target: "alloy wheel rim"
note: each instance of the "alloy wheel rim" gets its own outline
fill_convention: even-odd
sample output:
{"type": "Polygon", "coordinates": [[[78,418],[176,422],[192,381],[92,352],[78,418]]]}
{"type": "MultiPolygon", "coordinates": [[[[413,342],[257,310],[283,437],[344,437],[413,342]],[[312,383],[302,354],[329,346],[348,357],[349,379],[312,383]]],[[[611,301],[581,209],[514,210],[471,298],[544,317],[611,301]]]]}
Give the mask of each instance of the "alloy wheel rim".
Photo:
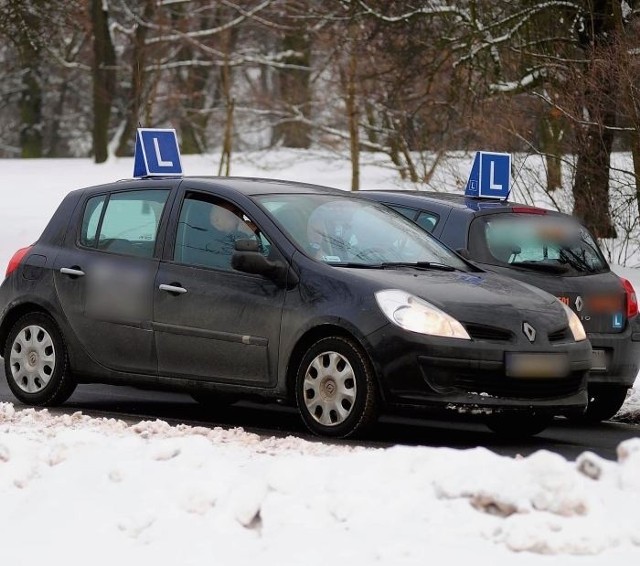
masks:
{"type": "Polygon", "coordinates": [[[303,394],[306,407],[310,415],[315,421],[324,426],[336,426],[342,424],[352,412],[356,397],[357,389],[354,371],[348,360],[338,352],[328,351],[320,354],[313,359],[306,370],[303,385],[303,394]]]}
{"type": "Polygon", "coordinates": [[[35,325],[31,325],[22,329],[15,338],[11,348],[10,360],[10,366],[13,379],[16,385],[23,391],[31,394],[40,392],[47,386],[54,372],[56,360],[55,348],[50,334],[42,327],[35,325]]]}

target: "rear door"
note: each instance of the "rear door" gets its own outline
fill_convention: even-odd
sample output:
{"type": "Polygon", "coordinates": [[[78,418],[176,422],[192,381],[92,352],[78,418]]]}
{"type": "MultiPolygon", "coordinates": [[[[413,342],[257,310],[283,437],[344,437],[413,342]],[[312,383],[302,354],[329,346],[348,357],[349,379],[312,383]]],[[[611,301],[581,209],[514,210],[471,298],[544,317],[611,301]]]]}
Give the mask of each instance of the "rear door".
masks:
{"type": "Polygon", "coordinates": [[[108,368],[135,373],[156,374],[156,368],[153,337],[151,325],[154,282],[159,263],[157,248],[167,220],[165,213],[176,181],[163,180],[154,182],[139,181],[129,185],[119,184],[104,192],[86,196],[76,210],[63,248],[56,258],[54,269],[55,288],[66,317],[81,344],[94,360],[108,368]]]}
{"type": "Polygon", "coordinates": [[[154,285],[154,326],[159,370],[160,375],[228,383],[267,386],[276,385],[280,328],[285,290],[266,277],[239,272],[230,267],[235,239],[257,239],[264,253],[272,259],[283,259],[269,240],[237,204],[208,192],[185,190],[173,213],[169,237],[170,244],[160,265],[154,285]]]}

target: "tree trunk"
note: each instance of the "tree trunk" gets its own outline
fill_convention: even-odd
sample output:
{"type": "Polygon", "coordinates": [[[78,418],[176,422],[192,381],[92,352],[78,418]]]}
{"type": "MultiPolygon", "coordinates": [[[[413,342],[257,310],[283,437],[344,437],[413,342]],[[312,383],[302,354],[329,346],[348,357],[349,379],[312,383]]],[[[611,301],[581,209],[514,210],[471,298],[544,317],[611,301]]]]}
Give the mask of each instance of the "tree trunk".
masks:
{"type": "MultiPolygon", "coordinates": [[[[304,69],[282,69],[277,72],[280,98],[286,106],[286,111],[308,117],[311,103],[311,92],[309,71],[310,61],[310,45],[305,28],[299,27],[286,34],[282,41],[282,49],[292,53],[283,59],[283,63],[306,68],[304,69]]],[[[303,121],[291,119],[276,124],[274,130],[273,143],[282,142],[282,146],[294,148],[308,148],[310,144],[310,125],[303,121]]]]}
{"type": "Polygon", "coordinates": [[[21,156],[25,158],[37,158],[42,157],[43,152],[42,117],[42,94],[40,82],[41,78],[37,68],[37,62],[33,61],[23,68],[22,87],[20,98],[20,116],[21,120],[20,135],[21,156]]]}
{"type": "Polygon", "coordinates": [[[108,25],[108,14],[103,8],[103,0],[91,0],[90,9],[93,37],[93,59],[92,68],[93,90],[93,148],[95,163],[102,163],[108,159],[109,126],[112,106],[115,89],[115,53],[108,25]]]}
{"type": "MultiPolygon", "coordinates": [[[[119,140],[115,155],[120,156],[132,155],[135,142],[135,132],[140,120],[141,107],[146,81],[145,67],[147,63],[147,51],[145,46],[148,29],[146,25],[138,23],[136,29],[134,37],[133,59],[131,65],[131,89],[125,125],[119,140]]],[[[146,0],[142,17],[145,22],[152,21],[155,7],[155,0],[146,0]]]]}
{"type": "Polygon", "coordinates": [[[351,190],[356,192],[360,187],[360,165],[359,161],[360,155],[359,126],[359,113],[356,88],[357,59],[355,51],[355,47],[352,43],[349,58],[349,67],[347,75],[347,85],[346,108],[349,127],[350,139],[350,153],[352,169],[351,190]]]}
{"type": "MultiPolygon", "coordinates": [[[[27,158],[38,158],[43,156],[42,94],[42,76],[40,68],[41,52],[40,43],[41,37],[32,38],[30,34],[39,34],[38,22],[34,20],[32,30],[24,26],[19,27],[16,40],[22,73],[22,82],[19,102],[20,120],[20,138],[21,156],[27,158]]],[[[21,17],[29,17],[23,13],[21,17]]]]}
{"type": "Polygon", "coordinates": [[[574,213],[597,238],[615,238],[616,234],[610,211],[609,188],[610,159],[613,142],[613,132],[611,128],[615,126],[620,73],[617,61],[619,53],[616,47],[616,37],[622,26],[619,0],[594,0],[590,14],[590,21],[586,24],[587,33],[585,44],[588,65],[584,78],[583,105],[586,122],[578,133],[578,158],[573,190],[574,200],[574,213]]]}
{"type": "Polygon", "coordinates": [[[562,187],[562,140],[564,132],[564,126],[554,107],[552,110],[541,118],[540,131],[541,148],[545,158],[547,173],[547,191],[554,191],[562,187]]]}

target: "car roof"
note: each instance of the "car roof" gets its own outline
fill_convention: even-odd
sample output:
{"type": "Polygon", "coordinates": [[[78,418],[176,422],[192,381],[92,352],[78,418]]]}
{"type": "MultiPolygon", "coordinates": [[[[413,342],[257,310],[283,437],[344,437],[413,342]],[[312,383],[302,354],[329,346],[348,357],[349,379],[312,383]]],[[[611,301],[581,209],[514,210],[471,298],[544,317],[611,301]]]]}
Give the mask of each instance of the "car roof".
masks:
{"type": "Polygon", "coordinates": [[[402,190],[369,190],[364,194],[371,194],[377,201],[385,202],[385,198],[392,198],[395,204],[410,206],[419,206],[427,201],[443,204],[448,207],[466,211],[470,214],[475,215],[485,213],[510,212],[515,208],[536,210],[545,210],[545,213],[565,216],[561,212],[550,210],[512,201],[505,201],[497,199],[484,199],[468,197],[461,193],[448,193],[432,191],[402,190]]]}
{"type": "Polygon", "coordinates": [[[353,196],[353,193],[334,188],[293,181],[274,179],[247,177],[188,176],[182,177],[149,177],[138,179],[124,179],[112,183],[88,187],[78,190],[82,192],[96,193],[116,189],[120,183],[127,183],[129,189],[132,184],[140,182],[142,186],[147,186],[153,181],[160,183],[170,181],[197,182],[199,186],[208,185],[212,188],[226,188],[248,196],[255,196],[269,194],[280,194],[284,193],[297,194],[339,194],[345,196],[353,196]]]}

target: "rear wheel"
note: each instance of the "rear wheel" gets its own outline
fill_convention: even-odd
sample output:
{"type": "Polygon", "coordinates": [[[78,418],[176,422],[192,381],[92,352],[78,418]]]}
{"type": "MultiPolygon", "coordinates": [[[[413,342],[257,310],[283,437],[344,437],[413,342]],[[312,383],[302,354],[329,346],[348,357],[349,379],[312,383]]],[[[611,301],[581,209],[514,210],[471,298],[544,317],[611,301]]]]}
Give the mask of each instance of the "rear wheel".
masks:
{"type": "Polygon", "coordinates": [[[299,366],[296,378],[296,397],[298,408],[305,424],[314,433],[322,436],[347,437],[362,431],[374,422],[377,416],[377,400],[375,379],[369,358],[353,340],[338,336],[320,339],[308,349],[299,366]]]}
{"type": "Polygon", "coordinates": [[[497,434],[505,438],[514,439],[518,439],[533,436],[541,432],[549,426],[553,420],[553,416],[548,414],[522,413],[499,413],[489,417],[486,422],[488,428],[497,434]]]}
{"type": "Polygon", "coordinates": [[[577,418],[583,422],[596,423],[612,418],[620,409],[624,403],[627,395],[628,387],[611,384],[593,384],[588,386],[588,393],[589,399],[587,408],[584,414],[577,418]]]}
{"type": "Polygon", "coordinates": [[[76,383],[70,373],[67,350],[62,334],[51,317],[42,313],[31,313],[20,318],[14,325],[4,346],[5,375],[9,386],[16,398],[27,405],[46,406],[54,406],[62,403],[68,399],[76,388],[76,383]]]}

